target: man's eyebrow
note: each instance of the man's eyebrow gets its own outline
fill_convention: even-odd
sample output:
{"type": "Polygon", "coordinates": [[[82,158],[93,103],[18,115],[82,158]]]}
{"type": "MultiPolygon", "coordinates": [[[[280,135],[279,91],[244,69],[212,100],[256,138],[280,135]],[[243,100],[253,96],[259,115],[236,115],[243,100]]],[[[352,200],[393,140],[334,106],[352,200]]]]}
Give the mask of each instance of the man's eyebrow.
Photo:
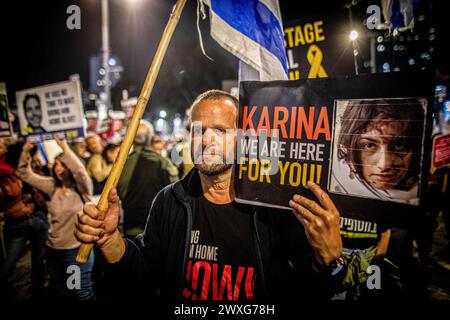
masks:
{"type": "Polygon", "coordinates": [[[207,127],[202,124],[202,129],[206,129],[210,128],[215,129],[219,129],[224,130],[229,129],[233,129],[233,127],[225,126],[227,125],[217,123],[213,123],[208,126],[207,127]]]}

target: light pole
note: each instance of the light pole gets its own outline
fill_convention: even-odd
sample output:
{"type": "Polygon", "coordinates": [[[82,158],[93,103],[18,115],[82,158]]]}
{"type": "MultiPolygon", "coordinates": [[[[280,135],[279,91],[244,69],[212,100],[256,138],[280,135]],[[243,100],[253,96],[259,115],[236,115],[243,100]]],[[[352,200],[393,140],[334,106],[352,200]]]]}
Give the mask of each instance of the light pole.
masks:
{"type": "Polygon", "coordinates": [[[109,17],[108,0],[102,0],[101,4],[102,22],[102,64],[104,71],[103,80],[105,99],[105,103],[108,110],[110,109],[111,105],[111,94],[110,90],[111,90],[110,86],[111,84],[110,79],[109,64],[108,62],[110,54],[109,39],[109,17]]]}
{"type": "Polygon", "coordinates": [[[358,75],[359,73],[358,68],[357,57],[358,51],[355,45],[355,41],[356,41],[359,35],[357,31],[356,30],[352,30],[349,35],[350,39],[352,43],[353,52],[354,62],[355,74],[358,75]]]}

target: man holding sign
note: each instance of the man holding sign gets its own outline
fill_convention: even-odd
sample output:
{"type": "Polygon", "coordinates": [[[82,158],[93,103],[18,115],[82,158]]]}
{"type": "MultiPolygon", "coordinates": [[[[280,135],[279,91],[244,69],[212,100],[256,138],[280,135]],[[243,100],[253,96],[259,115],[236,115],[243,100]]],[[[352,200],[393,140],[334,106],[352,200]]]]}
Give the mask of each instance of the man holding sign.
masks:
{"type": "Polygon", "coordinates": [[[332,293],[335,276],[342,273],[342,247],[339,225],[339,213],[330,198],[317,184],[309,183],[309,187],[317,198],[317,202],[295,194],[289,203],[295,215],[266,208],[257,208],[236,203],[232,177],[233,161],[227,163],[227,159],[233,159],[236,137],[237,100],[232,96],[219,90],[210,90],[201,95],[192,103],[191,146],[195,167],[184,179],[165,188],[156,197],[151,208],[145,231],[133,241],[122,238],[118,229],[119,201],[116,190],[112,189],[109,195],[109,208],[103,221],[98,219],[99,212],[94,204],[86,204],[79,217],[75,234],[81,242],[98,244],[107,262],[104,273],[114,278],[114,285],[128,287],[127,298],[131,290],[155,297],[158,293],[162,299],[210,300],[247,300],[271,297],[290,299],[305,297],[329,297],[332,293]]]}

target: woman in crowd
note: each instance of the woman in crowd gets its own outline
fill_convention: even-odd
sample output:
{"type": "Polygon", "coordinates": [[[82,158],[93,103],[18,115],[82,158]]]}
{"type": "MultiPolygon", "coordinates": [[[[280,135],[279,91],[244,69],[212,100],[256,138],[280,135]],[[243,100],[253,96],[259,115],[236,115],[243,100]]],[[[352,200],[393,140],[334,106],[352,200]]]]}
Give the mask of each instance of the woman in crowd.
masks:
{"type": "Polygon", "coordinates": [[[89,158],[90,154],[87,149],[87,146],[84,138],[82,137],[81,137],[76,139],[72,142],[71,147],[72,149],[79,158],[85,166],[89,158]]]}
{"type": "Polygon", "coordinates": [[[104,149],[104,143],[98,135],[94,134],[89,134],[86,138],[86,144],[88,149],[91,153],[91,157],[88,161],[86,165],[87,171],[90,177],[92,178],[94,186],[93,193],[95,195],[100,195],[102,191],[105,182],[110,173],[112,168],[112,164],[107,162],[103,155],[104,149]]]}
{"type": "Polygon", "coordinates": [[[25,144],[16,173],[25,181],[50,197],[48,208],[50,216],[50,228],[47,243],[47,252],[46,256],[48,271],[56,291],[61,299],[74,299],[87,300],[94,299],[91,278],[94,258],[92,253],[86,264],[78,264],[75,260],[80,243],[74,236],[74,230],[78,212],[82,209],[83,203],[89,201],[92,194],[92,182],[82,163],[70,148],[65,140],[54,138],[63,151],[55,160],[52,177],[44,177],[33,172],[30,165],[31,158],[29,152],[33,145],[29,143],[25,144]],[[68,281],[69,276],[77,273],[81,275],[79,280],[68,281]]]}

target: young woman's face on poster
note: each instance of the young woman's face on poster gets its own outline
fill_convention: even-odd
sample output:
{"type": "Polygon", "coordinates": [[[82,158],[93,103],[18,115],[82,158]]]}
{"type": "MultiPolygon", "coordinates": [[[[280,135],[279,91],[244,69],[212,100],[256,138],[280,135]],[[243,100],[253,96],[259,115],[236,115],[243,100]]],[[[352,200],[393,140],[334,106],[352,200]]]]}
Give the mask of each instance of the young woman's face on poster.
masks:
{"type": "Polygon", "coordinates": [[[367,128],[365,132],[360,135],[359,142],[360,162],[361,160],[363,178],[374,187],[378,189],[393,189],[401,187],[400,184],[407,174],[410,169],[413,157],[413,151],[405,144],[405,137],[402,136],[402,126],[401,122],[391,119],[379,119],[375,118],[367,128]]]}

